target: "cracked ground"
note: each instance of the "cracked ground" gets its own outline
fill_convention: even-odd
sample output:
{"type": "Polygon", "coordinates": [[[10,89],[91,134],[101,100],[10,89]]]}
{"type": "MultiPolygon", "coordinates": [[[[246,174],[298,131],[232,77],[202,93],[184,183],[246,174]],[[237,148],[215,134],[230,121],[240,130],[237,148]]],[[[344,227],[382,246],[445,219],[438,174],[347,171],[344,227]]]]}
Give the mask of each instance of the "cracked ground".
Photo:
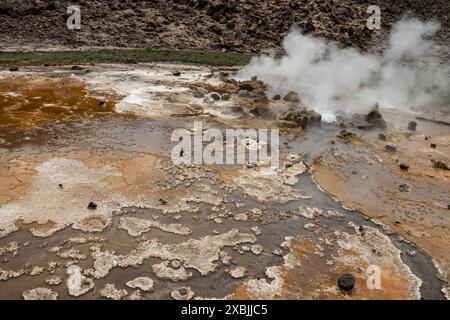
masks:
{"type": "Polygon", "coordinates": [[[444,166],[450,162],[450,132],[447,114],[438,121],[392,110],[380,110],[387,124],[387,129],[364,130],[347,123],[345,131],[338,123],[303,127],[291,121],[282,121],[263,111],[280,109],[293,102],[265,97],[263,84],[257,81],[244,84],[232,79],[237,68],[211,68],[200,66],[160,64],[141,64],[136,66],[104,65],[82,67],[75,71],[70,67],[30,67],[14,73],[0,72],[0,299],[11,299],[390,299],[443,299],[449,296],[450,264],[449,212],[450,172],[444,166]],[[280,128],[280,167],[276,169],[263,165],[174,165],[171,160],[171,133],[180,127],[192,132],[194,121],[203,121],[204,128],[280,128]],[[352,274],[357,281],[351,294],[340,290],[336,281],[344,274],[352,274]],[[368,266],[380,267],[381,287],[374,290],[368,287],[368,266]],[[413,132],[406,128],[409,120],[417,120],[418,128],[413,132]]]}

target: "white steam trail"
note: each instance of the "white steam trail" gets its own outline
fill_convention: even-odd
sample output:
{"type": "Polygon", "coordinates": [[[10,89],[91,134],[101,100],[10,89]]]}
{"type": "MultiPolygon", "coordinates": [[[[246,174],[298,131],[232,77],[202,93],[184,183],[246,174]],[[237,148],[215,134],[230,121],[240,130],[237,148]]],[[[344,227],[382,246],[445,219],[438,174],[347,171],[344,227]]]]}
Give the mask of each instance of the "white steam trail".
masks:
{"type": "Polygon", "coordinates": [[[434,43],[428,39],[440,29],[439,24],[432,22],[423,23],[415,19],[399,21],[392,29],[387,49],[380,55],[363,54],[356,49],[342,49],[333,43],[320,38],[303,35],[299,29],[293,29],[284,40],[283,44],[286,54],[278,59],[271,56],[256,57],[239,73],[238,77],[247,79],[255,75],[269,85],[271,93],[285,93],[289,91],[296,91],[307,106],[323,113],[348,112],[360,112],[365,111],[376,103],[383,107],[405,109],[415,107],[450,106],[450,68],[431,64],[420,68],[415,63],[428,57],[433,53],[434,43]]]}

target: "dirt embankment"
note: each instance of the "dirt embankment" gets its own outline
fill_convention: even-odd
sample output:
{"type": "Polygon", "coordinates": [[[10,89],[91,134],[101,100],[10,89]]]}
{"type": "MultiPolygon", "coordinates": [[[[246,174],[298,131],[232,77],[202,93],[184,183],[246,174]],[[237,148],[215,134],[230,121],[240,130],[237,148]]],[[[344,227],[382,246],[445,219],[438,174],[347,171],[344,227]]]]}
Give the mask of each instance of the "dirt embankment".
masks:
{"type": "Polygon", "coordinates": [[[393,23],[409,12],[414,16],[426,20],[438,20],[444,28],[439,36],[444,42],[449,40],[449,23],[446,13],[450,11],[450,3],[446,0],[412,2],[407,0],[395,1],[376,1],[382,11],[382,30],[374,33],[366,28],[366,21],[369,16],[367,9],[374,1],[358,0],[345,1],[337,0],[323,0],[319,1],[305,0],[174,0],[156,0],[152,1],[138,0],[81,0],[77,1],[55,0],[5,0],[0,3],[0,39],[3,49],[18,48],[43,48],[55,46],[71,47],[92,46],[186,49],[221,50],[244,52],[258,52],[279,47],[283,38],[293,25],[298,25],[307,33],[339,41],[343,46],[351,46],[367,49],[389,32],[393,23]],[[74,4],[81,5],[81,30],[71,31],[66,27],[67,7],[74,4]]]}

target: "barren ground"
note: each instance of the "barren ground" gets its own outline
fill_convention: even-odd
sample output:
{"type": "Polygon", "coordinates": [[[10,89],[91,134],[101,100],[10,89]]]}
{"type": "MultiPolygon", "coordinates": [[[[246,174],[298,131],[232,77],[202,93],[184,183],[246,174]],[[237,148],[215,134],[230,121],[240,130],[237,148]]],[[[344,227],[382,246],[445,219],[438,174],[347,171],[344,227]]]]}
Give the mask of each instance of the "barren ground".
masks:
{"type": "Polygon", "coordinates": [[[441,123],[417,120],[417,114],[381,109],[388,129],[365,131],[347,124],[348,135],[343,135],[338,124],[302,129],[288,121],[277,120],[260,110],[277,110],[289,102],[262,97],[260,83],[251,83],[256,89],[246,93],[238,90],[241,83],[230,79],[237,69],[165,64],[111,65],[104,64],[73,69],[69,67],[29,67],[14,73],[5,71],[0,73],[0,298],[9,299],[45,297],[63,299],[187,299],[216,298],[239,299],[442,299],[449,296],[450,266],[449,239],[450,171],[434,167],[432,159],[449,165],[450,139],[449,114],[440,116],[441,123]],[[280,170],[264,166],[173,165],[170,158],[172,130],[179,128],[192,130],[194,120],[202,120],[206,128],[281,128],[280,170]],[[344,294],[337,287],[337,278],[346,273],[352,273],[358,281],[352,294],[344,294]],[[367,268],[370,264],[381,267],[381,289],[371,290],[367,286],[367,268]],[[211,103],[202,97],[213,92],[231,97],[211,103]],[[418,121],[417,132],[406,130],[410,120],[418,121]],[[394,142],[398,150],[389,153],[384,146],[394,142]],[[410,165],[407,172],[398,168],[403,163],[410,165]],[[98,204],[96,210],[87,209],[90,202],[98,204]],[[99,108],[99,101],[105,101],[105,108],[99,108]],[[387,141],[378,139],[382,131],[387,141]]]}

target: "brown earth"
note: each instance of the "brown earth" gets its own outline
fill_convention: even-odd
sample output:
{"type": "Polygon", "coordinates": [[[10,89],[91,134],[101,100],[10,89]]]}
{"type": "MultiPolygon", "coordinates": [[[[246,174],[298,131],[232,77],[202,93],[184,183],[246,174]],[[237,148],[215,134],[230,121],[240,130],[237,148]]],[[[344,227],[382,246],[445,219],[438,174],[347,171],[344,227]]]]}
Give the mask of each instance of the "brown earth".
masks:
{"type": "Polygon", "coordinates": [[[292,26],[296,25],[302,27],[304,32],[338,41],[343,45],[368,49],[382,37],[390,32],[391,25],[407,14],[426,20],[436,19],[444,28],[438,36],[443,41],[449,41],[449,23],[447,14],[450,10],[450,2],[446,0],[411,1],[405,0],[396,1],[338,0],[258,0],[124,0],[80,0],[76,1],[56,0],[5,0],[0,3],[0,39],[3,49],[27,47],[32,48],[96,46],[94,47],[123,47],[222,50],[242,52],[258,52],[279,47],[283,38],[292,26]],[[373,4],[380,5],[382,12],[382,32],[372,32],[366,26],[366,22],[370,15],[366,9],[373,4]],[[81,5],[82,25],[81,30],[71,31],[66,27],[67,9],[68,5],[81,5]]]}

